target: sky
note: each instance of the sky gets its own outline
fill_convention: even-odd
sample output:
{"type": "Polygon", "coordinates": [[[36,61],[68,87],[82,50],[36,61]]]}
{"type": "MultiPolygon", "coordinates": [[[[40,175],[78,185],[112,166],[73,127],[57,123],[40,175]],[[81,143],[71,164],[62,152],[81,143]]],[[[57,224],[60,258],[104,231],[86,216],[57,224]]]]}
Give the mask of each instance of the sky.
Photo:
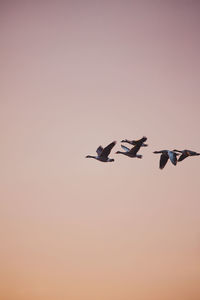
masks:
{"type": "Polygon", "coordinates": [[[156,150],[167,149],[189,149],[200,152],[199,128],[200,92],[200,1],[191,0],[79,1],[2,1],[0,3],[0,80],[1,84],[0,101],[1,153],[0,225],[1,229],[0,242],[0,295],[3,300],[67,299],[74,300],[169,300],[173,299],[200,300],[200,200],[199,179],[200,157],[187,158],[175,167],[169,162],[163,170],[159,170],[159,156],[151,153],[156,150]],[[148,147],[141,148],[142,159],[130,158],[116,154],[122,139],[137,139],[147,135],[148,147]],[[103,163],[84,157],[89,154],[94,155],[98,145],[106,146],[115,139],[117,143],[109,156],[116,160],[111,163],[103,163]]]}

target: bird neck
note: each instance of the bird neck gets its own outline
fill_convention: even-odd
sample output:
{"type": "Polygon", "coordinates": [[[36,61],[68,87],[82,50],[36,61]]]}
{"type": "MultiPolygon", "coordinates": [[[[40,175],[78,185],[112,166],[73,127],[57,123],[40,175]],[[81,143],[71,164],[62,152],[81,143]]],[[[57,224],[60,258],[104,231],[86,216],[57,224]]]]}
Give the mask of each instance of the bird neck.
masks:
{"type": "Polygon", "coordinates": [[[126,155],[127,153],[126,152],[118,151],[117,150],[116,154],[122,154],[126,155]]]}
{"type": "Polygon", "coordinates": [[[88,155],[87,154],[86,158],[90,158],[97,159],[97,157],[96,156],[88,155]]]}

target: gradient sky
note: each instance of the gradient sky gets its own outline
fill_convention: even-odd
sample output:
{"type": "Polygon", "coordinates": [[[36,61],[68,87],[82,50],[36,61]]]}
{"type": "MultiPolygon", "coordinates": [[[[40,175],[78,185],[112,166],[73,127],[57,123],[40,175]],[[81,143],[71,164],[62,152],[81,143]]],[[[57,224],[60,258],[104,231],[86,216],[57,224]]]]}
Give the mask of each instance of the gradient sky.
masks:
{"type": "Polygon", "coordinates": [[[173,299],[190,300],[200,300],[200,188],[199,183],[200,159],[196,157],[187,159],[175,167],[169,163],[162,172],[158,167],[160,157],[151,153],[155,150],[179,148],[200,151],[199,127],[200,96],[200,0],[96,1],[72,1],[0,1],[0,69],[1,95],[0,99],[1,157],[0,225],[1,229],[0,248],[0,295],[3,300],[65,300],[169,300],[173,299]],[[131,159],[115,154],[120,148],[120,140],[124,138],[135,139],[147,135],[149,147],[141,149],[143,160],[131,159]],[[102,163],[84,158],[86,154],[94,154],[100,144],[105,146],[113,140],[119,141],[109,156],[116,159],[114,163],[102,163]]]}

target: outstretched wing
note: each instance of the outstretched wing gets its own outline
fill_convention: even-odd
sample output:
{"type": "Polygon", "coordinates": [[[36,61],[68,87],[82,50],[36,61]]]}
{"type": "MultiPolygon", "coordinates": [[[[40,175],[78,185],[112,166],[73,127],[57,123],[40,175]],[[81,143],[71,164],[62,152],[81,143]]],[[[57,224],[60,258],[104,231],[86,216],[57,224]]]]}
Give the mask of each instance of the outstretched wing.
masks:
{"type": "Polygon", "coordinates": [[[130,151],[130,154],[136,155],[139,150],[143,144],[147,139],[146,137],[142,137],[140,140],[134,141],[136,144],[130,151]]]}
{"type": "Polygon", "coordinates": [[[135,145],[136,144],[135,141],[132,141],[130,140],[125,139],[120,141],[124,143],[130,143],[128,144],[135,145]]]}
{"type": "Polygon", "coordinates": [[[147,139],[147,137],[143,136],[141,139],[134,141],[136,144],[142,146],[142,145],[147,139]]]}
{"type": "Polygon", "coordinates": [[[121,142],[125,142],[130,144],[133,145],[147,146],[147,145],[143,143],[147,140],[147,137],[143,136],[145,137],[140,138],[142,139],[136,140],[128,140],[126,139],[121,141],[121,142]]]}
{"type": "Polygon", "coordinates": [[[172,163],[172,164],[176,165],[177,163],[177,154],[171,151],[168,151],[168,155],[170,159],[170,160],[172,163]]]}
{"type": "Polygon", "coordinates": [[[120,146],[124,149],[122,150],[126,150],[124,151],[128,152],[131,150],[129,148],[123,145],[120,146]]]}
{"type": "Polygon", "coordinates": [[[101,146],[99,146],[96,151],[98,155],[99,156],[100,156],[103,150],[103,147],[101,146]]]}
{"type": "Polygon", "coordinates": [[[188,157],[187,153],[185,151],[179,158],[178,160],[179,162],[183,160],[187,157],[188,157]]]}
{"type": "Polygon", "coordinates": [[[115,146],[116,142],[117,141],[113,141],[113,142],[109,144],[109,145],[104,148],[100,155],[102,157],[108,157],[108,156],[110,153],[113,147],[115,146]]]}
{"type": "Polygon", "coordinates": [[[131,147],[130,154],[136,155],[139,150],[141,146],[140,144],[136,144],[132,149],[131,147]]]}
{"type": "Polygon", "coordinates": [[[166,154],[161,154],[160,158],[160,162],[159,165],[160,169],[163,169],[165,166],[169,158],[166,154]]]}

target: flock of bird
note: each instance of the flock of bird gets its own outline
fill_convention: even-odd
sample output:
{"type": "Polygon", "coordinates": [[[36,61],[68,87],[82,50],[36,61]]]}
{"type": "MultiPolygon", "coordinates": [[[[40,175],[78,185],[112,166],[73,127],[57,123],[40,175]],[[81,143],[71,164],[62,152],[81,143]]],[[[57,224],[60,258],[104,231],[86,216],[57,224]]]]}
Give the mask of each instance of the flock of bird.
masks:
{"type": "MultiPolygon", "coordinates": [[[[169,159],[173,165],[177,165],[177,161],[179,162],[183,160],[189,156],[199,156],[200,154],[194,151],[188,150],[179,150],[175,149],[173,150],[166,150],[154,151],[153,153],[162,155],[160,157],[159,168],[163,170],[169,159]],[[179,158],[176,157],[179,156],[179,158]]],[[[137,154],[141,147],[145,147],[149,146],[145,143],[147,140],[147,136],[146,138],[145,136],[138,140],[129,140],[125,139],[120,142],[123,143],[127,143],[133,145],[132,149],[127,147],[123,145],[121,145],[121,146],[124,151],[117,151],[116,154],[122,154],[131,158],[142,158],[142,154],[137,154]]],[[[92,158],[102,162],[113,162],[114,160],[115,159],[111,158],[108,157],[112,149],[115,145],[117,141],[114,141],[104,148],[100,146],[96,149],[97,154],[96,156],[88,155],[87,154],[86,158],[92,158]]]]}

